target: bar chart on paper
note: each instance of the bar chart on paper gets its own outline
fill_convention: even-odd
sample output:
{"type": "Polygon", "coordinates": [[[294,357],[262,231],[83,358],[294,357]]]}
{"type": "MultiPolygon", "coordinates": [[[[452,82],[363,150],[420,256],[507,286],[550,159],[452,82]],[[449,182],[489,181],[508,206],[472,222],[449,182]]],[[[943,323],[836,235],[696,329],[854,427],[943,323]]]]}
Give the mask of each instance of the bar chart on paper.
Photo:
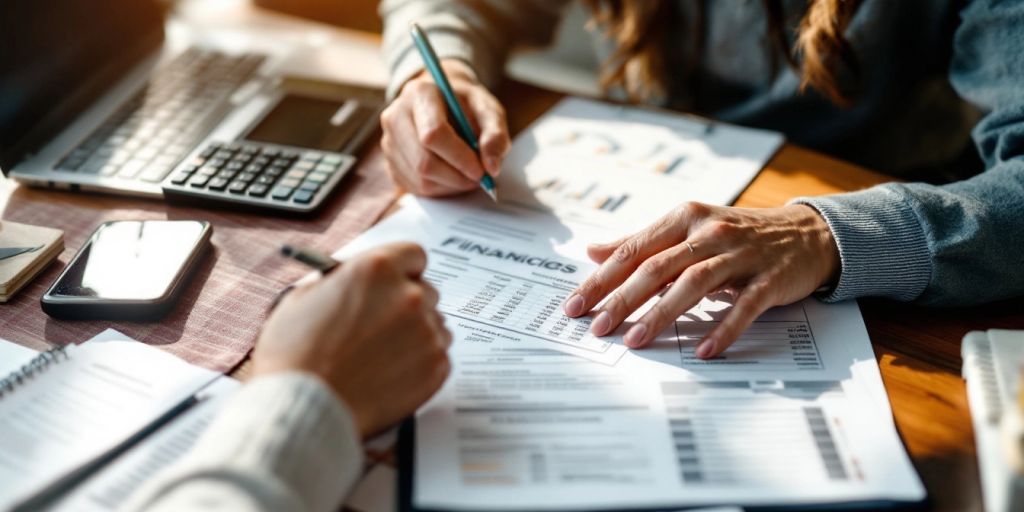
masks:
{"type": "Polygon", "coordinates": [[[536,188],[538,194],[552,195],[556,201],[573,202],[594,209],[613,213],[620,209],[629,198],[629,194],[618,191],[610,191],[598,181],[584,182],[575,183],[563,178],[551,178],[539,183],[536,188]]]}
{"type": "Polygon", "coordinates": [[[763,391],[748,381],[719,381],[715,382],[663,382],[662,387],[670,430],[677,456],[682,485],[733,485],[752,484],[775,485],[807,484],[861,478],[856,459],[847,456],[839,441],[843,422],[828,414],[819,402],[809,400],[825,393],[842,395],[839,382],[788,382],[763,391]]]}
{"type": "Polygon", "coordinates": [[[625,107],[571,97],[561,102],[515,138],[513,147],[504,163],[501,177],[502,197],[525,206],[541,206],[565,218],[602,225],[617,224],[621,227],[634,230],[657,219],[687,200],[723,205],[731,203],[750,182],[781,144],[784,138],[779,133],[728,125],[688,116],[639,108],[625,107]]]}
{"type": "Polygon", "coordinates": [[[824,366],[807,313],[802,303],[771,309],[764,314],[747,329],[729,349],[713,359],[703,360],[696,357],[695,352],[697,346],[706,334],[717,326],[728,305],[721,302],[705,300],[698,308],[676,322],[675,335],[679,351],[679,365],[685,368],[764,371],[821,370],[824,366]]]}

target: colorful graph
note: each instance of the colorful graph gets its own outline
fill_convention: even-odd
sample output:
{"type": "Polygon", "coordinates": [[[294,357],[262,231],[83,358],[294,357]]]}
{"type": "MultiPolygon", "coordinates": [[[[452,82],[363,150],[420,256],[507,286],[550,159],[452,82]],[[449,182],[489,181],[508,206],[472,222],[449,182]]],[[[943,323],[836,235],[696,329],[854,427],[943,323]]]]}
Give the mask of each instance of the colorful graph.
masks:
{"type": "Polygon", "coordinates": [[[634,142],[626,144],[607,133],[590,130],[569,130],[552,137],[547,141],[547,147],[561,149],[582,156],[602,158],[614,158],[615,164],[622,168],[642,170],[664,175],[671,175],[680,169],[689,157],[682,149],[659,141],[645,142],[642,146],[634,142]]]}
{"type": "Polygon", "coordinates": [[[571,183],[560,178],[552,178],[539,183],[536,190],[557,196],[561,200],[585,205],[593,209],[614,212],[623,206],[630,196],[622,193],[611,193],[601,192],[599,182],[592,182],[581,186],[571,183]]]}

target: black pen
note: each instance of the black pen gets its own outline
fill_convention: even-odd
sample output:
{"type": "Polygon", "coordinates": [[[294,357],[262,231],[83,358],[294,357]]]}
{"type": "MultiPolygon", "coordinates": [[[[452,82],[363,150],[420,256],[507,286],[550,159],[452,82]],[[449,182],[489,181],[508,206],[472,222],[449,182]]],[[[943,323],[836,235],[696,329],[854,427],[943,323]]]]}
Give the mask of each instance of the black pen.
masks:
{"type": "MultiPolygon", "coordinates": [[[[313,250],[298,248],[288,245],[283,245],[280,251],[283,256],[292,258],[318,271],[322,274],[325,274],[338,266],[340,262],[323,253],[313,250]]],[[[296,285],[290,284],[279,292],[275,297],[268,310],[273,310],[278,304],[296,285]]]]}
{"type": "Polygon", "coordinates": [[[326,273],[335,268],[340,263],[328,255],[313,250],[298,248],[288,245],[281,246],[281,253],[283,256],[290,257],[322,273],[326,273]]]}

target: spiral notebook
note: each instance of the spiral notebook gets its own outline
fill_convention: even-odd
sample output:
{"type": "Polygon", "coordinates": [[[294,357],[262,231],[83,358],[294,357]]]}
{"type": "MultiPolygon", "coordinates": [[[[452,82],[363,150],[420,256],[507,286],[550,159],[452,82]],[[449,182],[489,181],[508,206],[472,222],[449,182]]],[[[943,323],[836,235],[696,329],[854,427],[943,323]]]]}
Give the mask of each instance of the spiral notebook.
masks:
{"type": "Polygon", "coordinates": [[[73,485],[192,404],[197,392],[219,377],[218,373],[189,364],[165,352],[130,339],[115,331],[109,330],[80,345],[70,345],[39,353],[0,340],[0,371],[11,371],[0,375],[0,483],[0,510],[35,508],[49,496],[73,485]]]}

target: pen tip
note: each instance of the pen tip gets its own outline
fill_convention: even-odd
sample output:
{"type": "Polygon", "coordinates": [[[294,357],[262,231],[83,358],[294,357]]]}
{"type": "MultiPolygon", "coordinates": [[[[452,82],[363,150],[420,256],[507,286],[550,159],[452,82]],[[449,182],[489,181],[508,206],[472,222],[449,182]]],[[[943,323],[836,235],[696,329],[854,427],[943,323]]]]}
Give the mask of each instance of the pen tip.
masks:
{"type": "Polygon", "coordinates": [[[493,202],[497,203],[497,195],[496,190],[492,188],[493,189],[484,189],[485,193],[491,198],[493,202]]]}
{"type": "Polygon", "coordinates": [[[289,257],[296,253],[293,247],[289,245],[282,245],[280,249],[281,254],[289,257]]]}

